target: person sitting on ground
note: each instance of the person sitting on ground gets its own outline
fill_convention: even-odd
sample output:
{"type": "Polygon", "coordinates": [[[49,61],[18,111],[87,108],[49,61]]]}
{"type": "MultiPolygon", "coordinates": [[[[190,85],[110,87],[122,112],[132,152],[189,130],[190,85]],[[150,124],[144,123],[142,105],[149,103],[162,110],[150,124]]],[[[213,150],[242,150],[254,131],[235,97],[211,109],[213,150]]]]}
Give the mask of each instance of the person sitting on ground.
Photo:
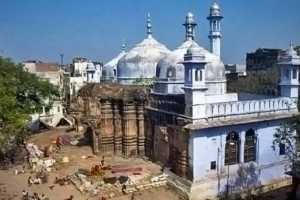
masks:
{"type": "Polygon", "coordinates": [[[122,193],[125,194],[126,192],[126,185],[124,183],[122,186],[122,193]]]}
{"type": "Polygon", "coordinates": [[[103,156],[102,155],[101,166],[104,167],[105,157],[103,156]]]}
{"type": "Polygon", "coordinates": [[[28,184],[29,188],[33,183],[33,180],[31,176],[29,176],[28,179],[28,184]]]}
{"type": "Polygon", "coordinates": [[[34,193],[33,197],[34,199],[35,200],[40,200],[40,198],[38,194],[39,193],[34,193]]]}
{"type": "Polygon", "coordinates": [[[49,200],[49,197],[48,199],[44,193],[43,193],[40,198],[40,200],[49,200]]]}
{"type": "Polygon", "coordinates": [[[23,190],[22,193],[22,199],[25,200],[29,200],[29,195],[27,191],[23,190]]]}
{"type": "Polygon", "coordinates": [[[34,184],[41,184],[42,182],[40,178],[35,178],[34,180],[34,184]]]}

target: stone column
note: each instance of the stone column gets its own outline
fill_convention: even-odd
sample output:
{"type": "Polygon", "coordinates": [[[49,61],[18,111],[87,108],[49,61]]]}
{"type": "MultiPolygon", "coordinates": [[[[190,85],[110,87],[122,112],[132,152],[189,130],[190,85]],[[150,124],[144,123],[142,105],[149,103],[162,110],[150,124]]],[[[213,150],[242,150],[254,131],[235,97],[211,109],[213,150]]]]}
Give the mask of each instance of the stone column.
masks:
{"type": "Polygon", "coordinates": [[[183,177],[187,177],[188,167],[188,157],[187,150],[181,150],[183,151],[179,152],[177,159],[177,164],[176,162],[177,167],[176,168],[178,169],[176,170],[178,175],[183,177]]]}
{"type": "Polygon", "coordinates": [[[99,154],[99,133],[98,135],[94,129],[92,129],[93,141],[93,150],[94,154],[97,154],[95,155],[99,154]]]}
{"type": "Polygon", "coordinates": [[[145,154],[145,138],[144,121],[144,103],[137,105],[137,116],[138,140],[138,155],[140,156],[144,156],[145,154]]]}
{"type": "Polygon", "coordinates": [[[240,162],[240,163],[244,163],[244,152],[245,138],[245,131],[242,131],[240,134],[240,150],[239,148],[240,152],[240,160],[239,158],[240,162]]]}
{"type": "Polygon", "coordinates": [[[121,155],[122,153],[122,121],[120,111],[120,102],[115,102],[113,106],[113,117],[114,135],[114,153],[117,155],[121,155]]]}
{"type": "Polygon", "coordinates": [[[125,157],[136,156],[137,154],[137,133],[136,114],[135,105],[132,104],[132,103],[128,103],[124,105],[123,112],[123,125],[124,123],[123,130],[123,135],[122,144],[123,154],[125,157]]]}
{"type": "Polygon", "coordinates": [[[154,123],[152,119],[152,113],[148,110],[146,114],[145,123],[145,135],[146,133],[145,142],[145,155],[148,157],[153,159],[153,147],[154,127],[154,123]]]}
{"type": "Polygon", "coordinates": [[[101,149],[103,153],[106,153],[110,154],[114,153],[114,141],[113,122],[113,116],[112,105],[110,101],[107,100],[102,102],[102,106],[101,107],[102,111],[101,126],[101,149]]]}

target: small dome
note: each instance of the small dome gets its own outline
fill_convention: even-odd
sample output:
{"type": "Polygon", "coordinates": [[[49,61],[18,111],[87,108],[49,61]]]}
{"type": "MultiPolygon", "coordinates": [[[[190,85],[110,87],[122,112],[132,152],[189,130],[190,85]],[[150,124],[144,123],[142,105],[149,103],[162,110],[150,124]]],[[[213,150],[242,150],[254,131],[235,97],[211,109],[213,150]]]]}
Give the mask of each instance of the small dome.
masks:
{"type": "MultiPolygon", "coordinates": [[[[156,72],[157,70],[156,78],[159,80],[156,82],[180,82],[184,83],[184,67],[183,63],[185,54],[189,53],[199,55],[204,57],[205,62],[207,62],[206,67],[206,82],[226,82],[225,71],[225,67],[219,57],[200,46],[193,40],[188,40],[184,42],[184,43],[158,62],[156,72]]],[[[176,89],[172,89],[178,93],[183,93],[182,85],[177,84],[176,89]]],[[[161,93],[163,91],[155,91],[161,93]]]]}
{"type": "Polygon", "coordinates": [[[165,46],[157,41],[151,36],[145,39],[140,43],[138,44],[125,55],[120,59],[117,65],[117,77],[119,82],[125,84],[129,84],[140,78],[148,78],[146,79],[154,78],[156,73],[156,66],[159,60],[165,56],[170,52],[165,46]]]}
{"type": "Polygon", "coordinates": [[[221,16],[221,9],[217,2],[215,2],[211,5],[210,10],[210,16],[221,16]]]}
{"type": "Polygon", "coordinates": [[[102,78],[105,80],[109,80],[116,79],[117,71],[117,65],[119,61],[126,53],[124,49],[123,49],[121,53],[103,66],[102,74],[102,78]]]}
{"type": "Polygon", "coordinates": [[[192,43],[192,44],[188,49],[185,55],[190,56],[201,56],[201,49],[196,43],[192,43]]]}
{"type": "Polygon", "coordinates": [[[292,42],[291,41],[290,48],[281,53],[279,60],[279,64],[298,65],[300,65],[300,57],[297,53],[293,46],[292,42]]]}
{"type": "Polygon", "coordinates": [[[211,9],[216,10],[220,10],[220,6],[216,3],[218,2],[214,2],[211,7],[211,9]]]}
{"type": "Polygon", "coordinates": [[[193,13],[189,12],[188,11],[186,18],[186,23],[190,23],[191,24],[195,23],[194,17],[193,13]]]}

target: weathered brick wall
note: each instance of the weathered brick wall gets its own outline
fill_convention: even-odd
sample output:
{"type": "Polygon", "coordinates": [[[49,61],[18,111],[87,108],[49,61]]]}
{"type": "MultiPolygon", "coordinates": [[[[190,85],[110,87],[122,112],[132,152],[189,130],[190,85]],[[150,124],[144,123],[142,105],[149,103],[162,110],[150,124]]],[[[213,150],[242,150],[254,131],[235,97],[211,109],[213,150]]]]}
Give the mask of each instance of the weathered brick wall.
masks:
{"type": "Polygon", "coordinates": [[[135,86],[125,86],[113,85],[105,86],[98,84],[100,85],[91,85],[81,89],[77,98],[75,109],[77,111],[77,117],[81,123],[92,129],[89,134],[92,134],[94,151],[95,153],[102,152],[100,153],[122,155],[126,157],[133,156],[145,156],[145,140],[144,113],[147,97],[144,88],[140,88],[135,86]]]}

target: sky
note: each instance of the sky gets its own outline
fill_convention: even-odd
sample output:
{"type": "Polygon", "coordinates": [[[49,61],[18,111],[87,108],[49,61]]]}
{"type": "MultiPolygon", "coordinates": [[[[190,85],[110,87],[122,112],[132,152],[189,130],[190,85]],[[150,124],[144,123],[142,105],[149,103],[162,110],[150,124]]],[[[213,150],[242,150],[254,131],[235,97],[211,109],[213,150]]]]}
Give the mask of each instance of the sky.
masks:
{"type": "MultiPolygon", "coordinates": [[[[194,14],[198,25],[196,39],[201,46],[208,48],[209,44],[208,36],[209,28],[206,18],[213,0],[0,0],[1,9],[0,16],[0,56],[9,57],[17,62],[32,59],[36,59],[48,62],[60,62],[60,53],[64,53],[64,62],[69,63],[73,57],[78,56],[86,57],[92,60],[107,62],[120,52],[122,43],[126,42],[128,50],[146,37],[145,25],[147,12],[151,13],[154,37],[170,49],[174,49],[183,42],[185,33],[182,24],[188,11],[194,14]]],[[[222,58],[225,63],[245,63],[246,53],[262,47],[267,48],[287,48],[291,40],[296,45],[300,45],[300,0],[217,0],[221,6],[224,17],[222,24],[222,58]]]]}

